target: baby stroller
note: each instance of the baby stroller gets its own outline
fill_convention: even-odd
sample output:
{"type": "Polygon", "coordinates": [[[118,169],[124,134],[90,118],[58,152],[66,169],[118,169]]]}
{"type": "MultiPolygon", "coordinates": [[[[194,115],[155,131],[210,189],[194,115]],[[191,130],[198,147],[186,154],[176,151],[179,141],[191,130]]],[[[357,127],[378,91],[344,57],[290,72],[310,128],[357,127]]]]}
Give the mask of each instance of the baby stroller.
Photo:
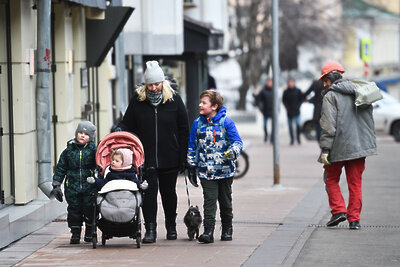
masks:
{"type": "MultiPolygon", "coordinates": [[[[105,184],[98,193],[96,198],[96,202],[94,206],[94,213],[92,241],[94,249],[97,245],[97,227],[102,231],[102,245],[104,246],[107,240],[113,237],[128,237],[136,240],[137,249],[141,247],[141,231],[140,208],[142,204],[142,195],[137,186],[134,182],[126,180],[112,180],[105,184]]],[[[102,140],[98,146],[96,154],[96,163],[101,168],[100,172],[103,178],[107,166],[111,165],[111,155],[112,151],[121,148],[129,148],[133,153],[133,159],[132,163],[137,167],[139,181],[141,178],[144,159],[144,152],[142,144],[136,136],[127,132],[115,132],[108,135],[102,140]]]]}

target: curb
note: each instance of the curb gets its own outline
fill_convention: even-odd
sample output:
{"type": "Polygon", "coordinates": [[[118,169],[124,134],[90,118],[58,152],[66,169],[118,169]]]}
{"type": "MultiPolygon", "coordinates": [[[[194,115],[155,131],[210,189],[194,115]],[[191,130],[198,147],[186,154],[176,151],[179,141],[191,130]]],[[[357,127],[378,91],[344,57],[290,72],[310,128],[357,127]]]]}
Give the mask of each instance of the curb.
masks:
{"type": "Polygon", "coordinates": [[[292,266],[304,245],[312,233],[316,228],[308,226],[312,224],[318,224],[321,220],[329,211],[326,199],[326,194],[324,190],[323,182],[319,181],[299,203],[293,211],[288,215],[280,226],[259,246],[242,266],[246,267],[255,266],[292,266]]]}

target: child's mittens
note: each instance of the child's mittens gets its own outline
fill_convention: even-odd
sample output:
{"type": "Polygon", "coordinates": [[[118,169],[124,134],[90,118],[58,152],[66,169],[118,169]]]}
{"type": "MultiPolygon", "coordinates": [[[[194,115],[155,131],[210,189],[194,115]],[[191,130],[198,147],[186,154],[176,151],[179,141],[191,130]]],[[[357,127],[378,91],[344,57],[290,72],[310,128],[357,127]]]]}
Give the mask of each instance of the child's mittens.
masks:
{"type": "Polygon", "coordinates": [[[90,185],[91,184],[95,183],[95,178],[93,177],[87,177],[87,181],[90,185]]]}
{"type": "Polygon", "coordinates": [[[146,190],[148,187],[148,183],[145,179],[142,183],[142,185],[141,183],[139,187],[143,190],[146,190]]]}
{"type": "Polygon", "coordinates": [[[57,181],[52,180],[54,181],[52,182],[53,190],[51,192],[52,196],[53,194],[54,196],[59,202],[63,202],[63,194],[61,188],[61,183],[57,181]]]}
{"type": "Polygon", "coordinates": [[[228,150],[224,153],[224,157],[229,160],[235,160],[236,158],[235,152],[232,150],[230,149],[228,150]]]}

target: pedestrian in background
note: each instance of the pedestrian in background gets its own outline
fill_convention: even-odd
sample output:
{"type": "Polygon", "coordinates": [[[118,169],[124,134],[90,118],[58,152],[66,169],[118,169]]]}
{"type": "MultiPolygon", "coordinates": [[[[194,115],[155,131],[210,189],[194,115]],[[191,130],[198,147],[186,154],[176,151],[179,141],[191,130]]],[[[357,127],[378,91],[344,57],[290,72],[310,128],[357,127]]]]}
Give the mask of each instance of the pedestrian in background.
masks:
{"type": "Polygon", "coordinates": [[[355,107],[355,85],[350,81],[341,78],[344,71],[343,67],[337,62],[328,62],[322,66],[320,81],[322,80],[325,88],[323,92],[323,102],[320,122],[322,130],[320,141],[321,154],[318,161],[324,164],[324,179],[329,200],[332,216],[330,220],[327,224],[329,227],[338,225],[342,221],[348,220],[350,229],[360,229],[360,215],[362,207],[362,174],[365,168],[365,157],[377,154],[376,140],[373,117],[373,110],[372,105],[355,107]],[[343,166],[345,169],[349,193],[349,197],[347,209],[345,202],[340,189],[339,182],[343,166]]]}
{"type": "Polygon", "coordinates": [[[209,89],[213,89],[215,90],[217,89],[217,85],[214,77],[208,72],[207,88],[209,89]]]}
{"type": "MultiPolygon", "coordinates": [[[[263,115],[264,121],[264,142],[268,142],[268,121],[270,118],[272,123],[273,109],[273,80],[270,78],[268,78],[265,85],[258,95],[255,96],[255,100],[256,104],[259,108],[263,115]]],[[[273,129],[272,129],[270,137],[270,142],[273,143],[273,129]]]]}
{"type": "Polygon", "coordinates": [[[303,95],[300,89],[295,86],[295,82],[293,78],[288,78],[288,88],[284,91],[282,100],[287,112],[288,124],[289,128],[290,140],[290,145],[294,145],[294,141],[293,124],[294,122],[296,125],[296,137],[298,144],[301,144],[300,136],[301,132],[300,113],[300,107],[303,101],[303,95]]]}
{"type": "Polygon", "coordinates": [[[203,189],[204,207],[204,233],[199,236],[199,242],[210,243],[214,242],[214,231],[217,206],[218,200],[222,226],[221,241],[231,241],[233,232],[232,221],[233,216],[232,205],[232,184],[236,169],[235,161],[241,152],[243,145],[242,141],[239,135],[234,122],[226,116],[226,109],[223,105],[223,98],[216,90],[206,90],[201,93],[199,106],[200,112],[199,118],[194,121],[190,133],[187,158],[189,173],[189,179],[194,186],[197,186],[197,172],[203,189]]]}
{"type": "Polygon", "coordinates": [[[313,123],[315,124],[316,136],[318,142],[320,140],[321,130],[320,121],[322,105],[322,98],[323,100],[322,93],[324,86],[322,80],[315,80],[311,85],[308,90],[304,93],[303,97],[303,101],[307,101],[311,103],[314,105],[313,116],[313,123]],[[312,97],[308,100],[307,100],[307,96],[311,94],[312,93],[314,93],[312,97]]]}
{"type": "Polygon", "coordinates": [[[63,194],[61,189],[61,185],[65,180],[64,187],[64,192],[66,200],[68,204],[67,209],[67,220],[68,226],[71,230],[71,234],[70,244],[80,244],[81,232],[83,221],[85,222],[85,229],[84,242],[92,242],[92,224],[96,189],[87,182],[87,177],[93,176],[96,168],[95,153],[96,155],[96,146],[94,142],[96,127],[89,121],[83,121],[79,123],[75,132],[75,138],[67,142],[67,147],[63,151],[60,156],[54,172],[52,185],[53,185],[52,193],[58,201],[63,202],[63,194]]]}
{"type": "Polygon", "coordinates": [[[185,167],[189,132],[188,117],[186,108],[181,98],[165,78],[164,74],[157,61],[147,61],[144,75],[145,85],[137,88],[119,125],[119,129],[136,134],[142,142],[145,154],[144,173],[144,178],[149,184],[144,194],[143,203],[143,213],[146,232],[142,243],[151,243],[156,242],[157,234],[157,201],[158,189],[160,193],[165,217],[166,237],[169,241],[177,239],[176,222],[177,198],[176,187],[178,171],[183,171],[185,167]]]}

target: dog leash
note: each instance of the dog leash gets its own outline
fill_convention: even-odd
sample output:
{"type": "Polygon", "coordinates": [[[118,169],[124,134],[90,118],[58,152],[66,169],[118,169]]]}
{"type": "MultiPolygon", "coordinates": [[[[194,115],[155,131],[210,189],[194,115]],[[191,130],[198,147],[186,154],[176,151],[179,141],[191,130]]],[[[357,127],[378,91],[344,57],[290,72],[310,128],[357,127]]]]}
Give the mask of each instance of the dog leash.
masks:
{"type": "Polygon", "coordinates": [[[190,201],[190,197],[189,193],[188,184],[187,180],[188,178],[186,174],[186,170],[185,173],[184,177],[185,177],[186,190],[188,198],[188,204],[189,208],[191,206],[190,201]]]}

